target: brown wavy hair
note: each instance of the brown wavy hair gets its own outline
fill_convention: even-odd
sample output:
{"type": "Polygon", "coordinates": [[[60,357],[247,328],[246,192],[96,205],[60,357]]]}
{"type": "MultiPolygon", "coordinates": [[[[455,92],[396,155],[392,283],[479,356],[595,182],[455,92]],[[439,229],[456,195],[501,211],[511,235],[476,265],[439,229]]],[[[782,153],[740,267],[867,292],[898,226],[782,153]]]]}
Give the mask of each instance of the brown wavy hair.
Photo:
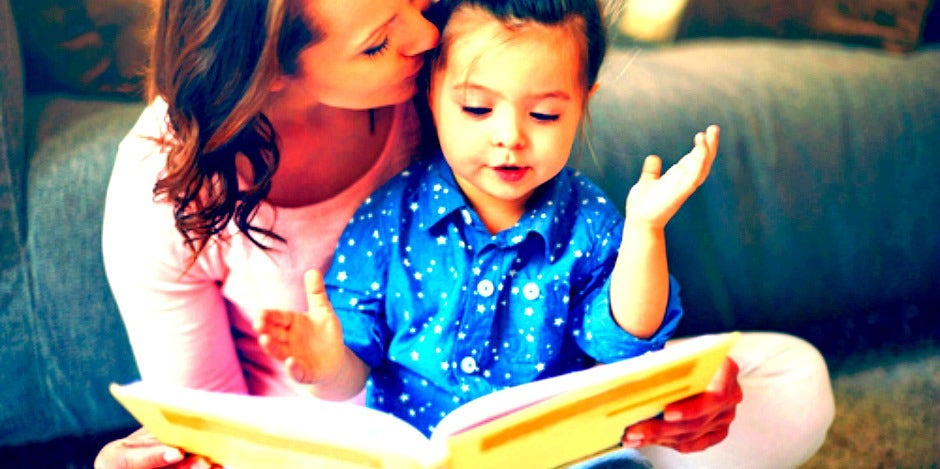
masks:
{"type": "Polygon", "coordinates": [[[155,199],[173,203],[176,229],[181,233],[194,261],[205,248],[211,237],[220,233],[232,219],[239,230],[261,249],[270,248],[257,240],[258,233],[283,242],[283,238],[266,228],[252,225],[252,217],[268,194],[279,160],[277,136],[271,122],[261,111],[273,82],[282,74],[296,74],[298,54],[305,48],[323,39],[321,30],[306,21],[299,0],[161,0],[157,8],[149,73],[147,77],[147,93],[150,100],[161,96],[168,104],[168,133],[157,140],[168,151],[165,172],[153,188],[155,199]],[[235,161],[239,155],[248,159],[254,175],[248,187],[239,190],[235,161]]]}

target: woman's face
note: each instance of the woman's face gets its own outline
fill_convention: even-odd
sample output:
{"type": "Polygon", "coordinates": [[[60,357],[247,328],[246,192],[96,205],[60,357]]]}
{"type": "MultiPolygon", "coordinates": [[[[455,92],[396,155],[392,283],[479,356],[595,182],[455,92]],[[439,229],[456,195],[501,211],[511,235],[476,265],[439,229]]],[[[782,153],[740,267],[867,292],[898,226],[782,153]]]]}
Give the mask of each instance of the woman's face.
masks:
{"type": "Polygon", "coordinates": [[[423,63],[423,53],[437,44],[439,34],[436,28],[421,15],[428,7],[431,0],[308,0],[304,9],[311,23],[323,33],[323,39],[302,51],[298,58],[298,69],[295,75],[283,77],[276,92],[281,95],[279,101],[287,106],[308,107],[323,104],[333,107],[352,109],[365,109],[397,104],[408,100],[418,91],[415,79],[423,63]]]}

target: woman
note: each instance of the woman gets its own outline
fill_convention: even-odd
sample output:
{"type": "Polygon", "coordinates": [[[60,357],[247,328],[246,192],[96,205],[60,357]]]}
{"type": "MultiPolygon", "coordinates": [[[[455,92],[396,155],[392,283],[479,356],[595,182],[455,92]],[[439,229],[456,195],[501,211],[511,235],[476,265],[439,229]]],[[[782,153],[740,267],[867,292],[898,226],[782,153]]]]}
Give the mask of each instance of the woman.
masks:
{"type": "MultiPolygon", "coordinates": [[[[418,90],[415,80],[425,51],[437,44],[438,32],[422,15],[431,0],[247,0],[243,2],[166,0],[160,3],[148,84],[151,103],[120,147],[108,193],[103,238],[106,269],[144,379],[211,390],[269,395],[289,395],[304,392],[260,347],[250,324],[262,309],[306,310],[303,273],[310,268],[327,269],[337,237],[359,203],[374,189],[406,165],[420,140],[420,123],[411,100],[418,90]]],[[[651,420],[626,429],[627,446],[659,444],[687,452],[713,447],[714,460],[726,462],[729,452],[753,446],[753,441],[737,438],[714,447],[726,436],[742,393],[736,363],[730,360],[714,380],[714,390],[668,408],[664,420],[651,420]]],[[[742,365],[742,381],[773,374],[776,392],[794,404],[802,407],[806,398],[780,389],[804,387],[831,399],[825,368],[814,349],[796,339],[774,336],[780,340],[744,340],[735,357],[742,365]],[[757,342],[790,351],[787,370],[766,360],[778,351],[756,353],[746,345],[757,342]],[[807,364],[796,361],[796,355],[809,357],[807,364]]],[[[102,448],[95,465],[101,468],[187,467],[202,462],[158,443],[142,430],[102,448]]],[[[805,423],[804,439],[788,434],[774,445],[795,441],[780,451],[810,455],[821,442],[827,427],[826,412],[818,424],[805,423]]],[[[780,427],[774,417],[760,418],[767,405],[757,392],[757,407],[739,433],[768,438],[760,429],[780,427]]]]}

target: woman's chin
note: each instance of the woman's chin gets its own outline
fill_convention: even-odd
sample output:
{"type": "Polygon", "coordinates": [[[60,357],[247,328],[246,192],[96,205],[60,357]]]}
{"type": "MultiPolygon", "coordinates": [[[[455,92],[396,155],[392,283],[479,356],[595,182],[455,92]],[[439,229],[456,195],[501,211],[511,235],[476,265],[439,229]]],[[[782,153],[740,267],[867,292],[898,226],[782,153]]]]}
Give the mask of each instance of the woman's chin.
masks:
{"type": "Polygon", "coordinates": [[[418,91],[417,85],[414,82],[409,84],[404,84],[399,87],[386,89],[378,92],[372,93],[370,99],[364,100],[361,99],[354,103],[350,102],[347,106],[338,106],[353,109],[357,109],[361,110],[378,108],[397,105],[409,101],[415,96],[418,91]]]}

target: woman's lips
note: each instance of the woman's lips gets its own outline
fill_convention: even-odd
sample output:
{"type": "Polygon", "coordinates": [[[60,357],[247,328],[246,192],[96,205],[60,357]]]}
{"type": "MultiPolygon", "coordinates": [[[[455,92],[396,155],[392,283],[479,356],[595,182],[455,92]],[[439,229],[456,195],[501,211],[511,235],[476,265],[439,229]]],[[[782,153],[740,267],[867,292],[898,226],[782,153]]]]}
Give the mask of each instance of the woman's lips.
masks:
{"type": "Polygon", "coordinates": [[[529,168],[517,166],[499,166],[493,168],[494,171],[500,179],[506,182],[516,182],[522,179],[528,171],[529,168]]]}

